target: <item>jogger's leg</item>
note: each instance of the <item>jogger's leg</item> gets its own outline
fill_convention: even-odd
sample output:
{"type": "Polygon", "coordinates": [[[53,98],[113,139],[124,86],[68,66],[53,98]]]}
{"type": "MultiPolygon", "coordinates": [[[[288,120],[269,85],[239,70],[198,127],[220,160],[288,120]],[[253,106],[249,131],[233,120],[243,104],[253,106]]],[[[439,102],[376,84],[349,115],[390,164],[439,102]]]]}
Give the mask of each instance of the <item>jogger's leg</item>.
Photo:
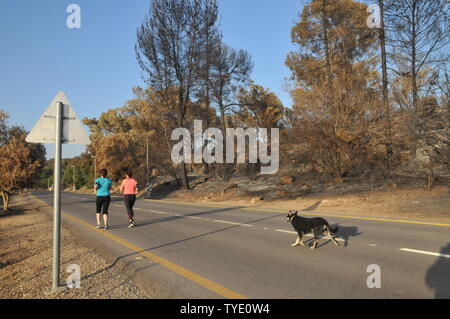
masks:
{"type": "Polygon", "coordinates": [[[136,199],[136,196],[134,195],[132,195],[130,199],[130,205],[131,215],[131,219],[134,220],[134,214],[133,207],[135,203],[136,199]]]}
{"type": "Polygon", "coordinates": [[[96,214],[97,226],[100,225],[101,221],[101,216],[102,200],[100,196],[97,196],[96,199],[96,214]]]}
{"type": "Polygon", "coordinates": [[[109,196],[107,197],[105,197],[103,204],[102,210],[104,222],[105,226],[108,226],[108,213],[110,202],[111,200],[109,196]]]}
{"type": "Polygon", "coordinates": [[[124,198],[124,202],[127,212],[129,220],[132,220],[133,216],[132,206],[131,203],[130,199],[130,195],[125,195],[124,198]]]}

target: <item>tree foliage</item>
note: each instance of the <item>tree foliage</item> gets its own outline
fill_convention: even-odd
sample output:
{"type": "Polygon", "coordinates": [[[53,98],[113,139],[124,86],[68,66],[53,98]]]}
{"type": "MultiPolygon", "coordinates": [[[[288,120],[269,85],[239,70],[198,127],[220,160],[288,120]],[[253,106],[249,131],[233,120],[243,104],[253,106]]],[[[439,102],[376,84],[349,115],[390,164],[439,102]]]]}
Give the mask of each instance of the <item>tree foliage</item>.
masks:
{"type": "Polygon", "coordinates": [[[332,0],[315,0],[303,8],[300,21],[292,28],[292,42],[298,45],[298,50],[289,54],[286,62],[291,71],[295,87],[292,93],[294,104],[294,114],[292,143],[304,144],[304,157],[316,170],[337,176],[341,176],[367,160],[366,156],[370,141],[368,125],[377,116],[374,107],[377,103],[377,77],[374,71],[374,52],[376,41],[376,34],[365,25],[366,5],[349,0],[338,1],[332,0]]]}
{"type": "Polygon", "coordinates": [[[9,193],[17,191],[27,187],[31,187],[37,183],[38,179],[39,170],[45,161],[45,147],[41,144],[30,144],[25,141],[27,133],[22,127],[14,126],[8,126],[7,122],[8,116],[6,113],[0,110],[0,156],[1,160],[0,169],[0,188],[4,202],[4,210],[8,210],[9,193]]]}

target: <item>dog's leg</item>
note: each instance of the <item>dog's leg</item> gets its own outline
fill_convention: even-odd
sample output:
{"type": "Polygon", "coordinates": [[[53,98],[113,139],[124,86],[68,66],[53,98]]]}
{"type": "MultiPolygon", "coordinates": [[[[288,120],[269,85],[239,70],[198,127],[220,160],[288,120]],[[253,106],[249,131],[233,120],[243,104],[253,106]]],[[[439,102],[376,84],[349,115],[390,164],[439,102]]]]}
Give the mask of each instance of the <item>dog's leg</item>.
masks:
{"type": "Polygon", "coordinates": [[[339,246],[339,244],[333,236],[330,237],[332,241],[333,241],[336,246],[339,246]]]}
{"type": "Polygon", "coordinates": [[[318,238],[314,238],[314,240],[313,245],[309,248],[313,249],[317,249],[316,248],[318,244],[319,240],[318,238]]]}
{"type": "Polygon", "coordinates": [[[303,232],[299,237],[300,239],[299,244],[306,248],[306,246],[303,241],[303,232]]]}
{"type": "Polygon", "coordinates": [[[335,239],[331,233],[331,232],[328,228],[328,236],[333,242],[336,246],[339,246],[339,244],[335,239]]]}
{"type": "Polygon", "coordinates": [[[318,237],[319,235],[317,231],[314,231],[314,238],[313,245],[312,243],[311,249],[315,249],[317,246],[319,241],[319,237],[318,237]]]}
{"type": "Polygon", "coordinates": [[[298,236],[295,242],[296,243],[291,244],[292,247],[298,246],[300,244],[301,240],[300,236],[298,236]]]}

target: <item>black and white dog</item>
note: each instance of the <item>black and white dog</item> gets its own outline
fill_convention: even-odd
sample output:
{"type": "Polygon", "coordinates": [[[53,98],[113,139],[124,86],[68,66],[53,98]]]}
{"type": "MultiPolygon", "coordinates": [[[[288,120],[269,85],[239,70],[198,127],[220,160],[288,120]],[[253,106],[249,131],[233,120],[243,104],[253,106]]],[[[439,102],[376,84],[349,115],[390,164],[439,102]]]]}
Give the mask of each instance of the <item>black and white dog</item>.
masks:
{"type": "Polygon", "coordinates": [[[295,230],[297,231],[298,235],[297,239],[295,243],[290,246],[294,247],[298,245],[303,245],[301,246],[306,247],[303,241],[303,236],[306,234],[313,233],[314,239],[313,246],[312,244],[311,249],[316,249],[320,236],[326,231],[329,238],[333,241],[335,245],[339,246],[338,242],[335,239],[332,234],[334,234],[338,231],[338,227],[333,228],[329,224],[325,219],[319,217],[315,218],[307,218],[299,216],[297,211],[293,212],[290,210],[286,218],[288,222],[290,222],[295,230]]]}

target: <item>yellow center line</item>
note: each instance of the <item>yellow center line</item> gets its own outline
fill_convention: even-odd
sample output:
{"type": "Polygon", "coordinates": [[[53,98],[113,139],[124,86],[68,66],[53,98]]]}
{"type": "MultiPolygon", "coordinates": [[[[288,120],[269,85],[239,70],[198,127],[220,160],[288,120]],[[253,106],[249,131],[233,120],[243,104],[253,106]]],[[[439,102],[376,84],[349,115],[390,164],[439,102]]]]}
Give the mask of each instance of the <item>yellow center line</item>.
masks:
{"type": "MultiPolygon", "coordinates": [[[[363,217],[355,216],[339,215],[329,214],[324,214],[320,213],[321,216],[338,217],[340,218],[357,219],[363,220],[378,221],[388,222],[399,223],[414,224],[427,225],[435,226],[450,227],[450,224],[427,222],[400,220],[387,219],[379,218],[363,217]]],[[[309,215],[318,215],[318,213],[308,213],[300,212],[300,214],[309,215]]]]}
{"type": "MultiPolygon", "coordinates": [[[[450,227],[450,224],[442,223],[429,222],[415,221],[404,220],[388,219],[381,218],[367,217],[344,215],[323,213],[320,212],[310,213],[299,211],[299,215],[308,215],[334,217],[348,219],[355,219],[373,221],[377,221],[397,223],[414,224],[436,226],[446,227],[450,227]]],[[[176,201],[162,200],[152,200],[146,199],[146,201],[150,201],[156,203],[160,202],[165,203],[181,205],[196,206],[211,207],[230,208],[234,208],[238,210],[247,210],[260,211],[277,214],[286,213],[285,211],[277,210],[276,209],[272,210],[268,208],[260,208],[256,206],[252,207],[248,206],[240,208],[237,208],[238,205],[234,206],[230,206],[215,204],[205,204],[176,201]]]]}
{"type": "MultiPolygon", "coordinates": [[[[157,255],[131,243],[118,236],[103,230],[95,230],[100,234],[132,250],[141,255],[146,257],[152,261],[159,264],[172,271],[216,293],[226,298],[233,299],[248,299],[247,297],[231,290],[217,283],[199,275],[187,269],[157,255]]],[[[84,226],[92,230],[92,225],[84,221],[62,211],[62,215],[66,218],[74,222],[84,226]]],[[[52,207],[33,194],[29,194],[32,196],[38,201],[49,207],[52,207]]]]}

